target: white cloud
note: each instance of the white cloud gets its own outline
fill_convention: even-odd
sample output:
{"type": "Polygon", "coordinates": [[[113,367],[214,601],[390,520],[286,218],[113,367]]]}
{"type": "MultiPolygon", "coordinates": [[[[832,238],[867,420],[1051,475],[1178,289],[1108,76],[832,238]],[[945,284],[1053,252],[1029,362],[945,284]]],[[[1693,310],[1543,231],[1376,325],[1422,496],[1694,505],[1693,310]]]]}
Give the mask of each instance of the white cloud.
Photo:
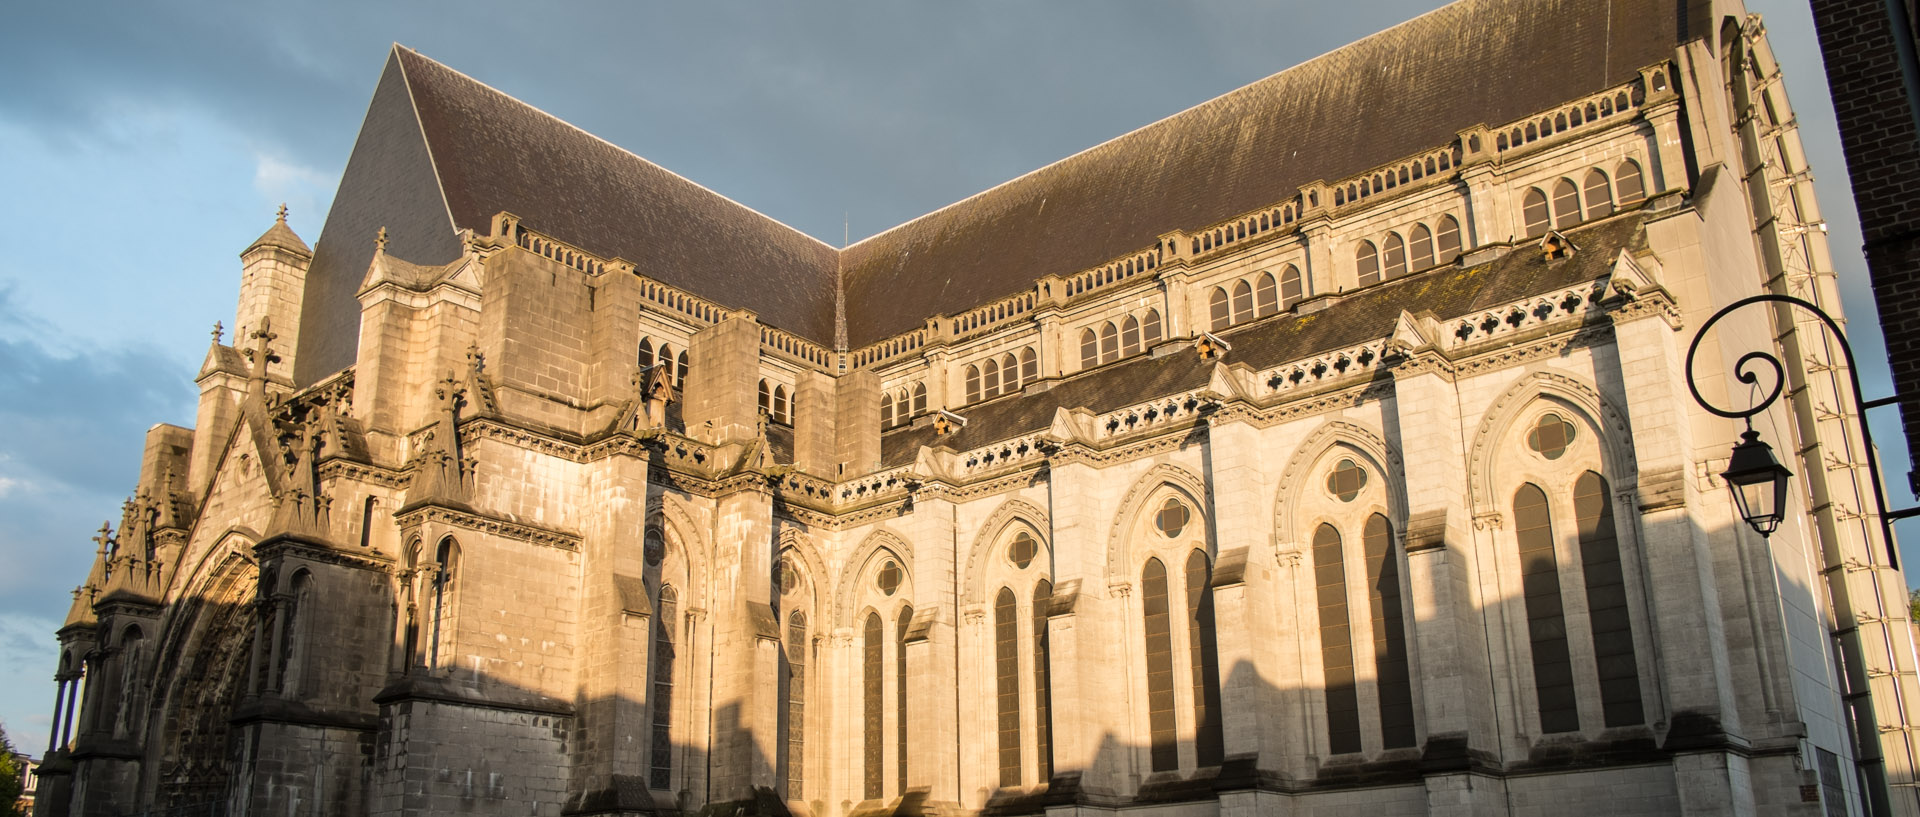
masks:
{"type": "Polygon", "coordinates": [[[60,622],[37,616],[14,613],[0,613],[0,721],[16,749],[38,757],[45,751],[44,739],[51,725],[51,710],[55,689],[52,678],[56,668],[58,649],[54,634],[60,622]]]}

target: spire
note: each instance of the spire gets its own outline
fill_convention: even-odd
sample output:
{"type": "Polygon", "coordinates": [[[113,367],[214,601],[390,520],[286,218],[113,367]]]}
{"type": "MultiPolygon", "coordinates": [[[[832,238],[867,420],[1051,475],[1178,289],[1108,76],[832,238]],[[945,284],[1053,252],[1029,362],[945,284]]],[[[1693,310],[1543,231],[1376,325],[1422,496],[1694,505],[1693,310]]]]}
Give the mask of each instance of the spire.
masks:
{"type": "Polygon", "coordinates": [[[287,208],[284,203],[279,206],[275,223],[243,252],[243,256],[263,247],[270,247],[288,250],[311,258],[312,249],[296,234],[292,231],[286,220],[287,208]]]}

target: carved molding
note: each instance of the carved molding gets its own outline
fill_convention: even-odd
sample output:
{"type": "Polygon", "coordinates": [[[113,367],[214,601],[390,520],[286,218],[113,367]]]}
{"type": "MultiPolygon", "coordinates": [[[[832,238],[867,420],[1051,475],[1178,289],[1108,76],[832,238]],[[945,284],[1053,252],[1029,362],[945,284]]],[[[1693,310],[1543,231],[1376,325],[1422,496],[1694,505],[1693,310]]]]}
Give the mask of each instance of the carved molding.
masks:
{"type": "Polygon", "coordinates": [[[579,551],[584,537],[573,532],[533,525],[477,512],[434,506],[424,506],[395,515],[402,529],[416,529],[424,523],[436,523],[532,544],[572,551],[579,551]]]}

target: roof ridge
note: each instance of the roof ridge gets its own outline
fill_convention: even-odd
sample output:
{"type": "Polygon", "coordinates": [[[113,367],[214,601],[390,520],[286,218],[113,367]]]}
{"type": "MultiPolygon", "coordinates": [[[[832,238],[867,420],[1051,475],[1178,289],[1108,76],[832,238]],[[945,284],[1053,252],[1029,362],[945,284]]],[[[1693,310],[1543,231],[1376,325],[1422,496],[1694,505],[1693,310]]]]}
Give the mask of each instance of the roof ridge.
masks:
{"type": "MultiPolygon", "coordinates": [[[[646,165],[682,181],[703,192],[815,243],[833,250],[837,253],[841,250],[820,239],[659,164],[651,161],[627,148],[597,135],[520,98],[499,89],[412,48],[396,42],[393,47],[426,61],[462,79],[605,145],[646,165]]],[[[403,78],[406,66],[402,65],[403,78]]],[[[408,87],[411,94],[411,80],[408,87]]]]}
{"type": "Polygon", "coordinates": [[[1292,65],[1085,148],[953,202],[870,235],[843,248],[842,252],[958,207],[1102,149],[1116,144],[1133,136],[1273,81],[1292,72],[1389,34],[1456,7],[1474,3],[1480,0],[1456,0],[1385,29],[1378,31],[1298,62],[1292,65]]]}

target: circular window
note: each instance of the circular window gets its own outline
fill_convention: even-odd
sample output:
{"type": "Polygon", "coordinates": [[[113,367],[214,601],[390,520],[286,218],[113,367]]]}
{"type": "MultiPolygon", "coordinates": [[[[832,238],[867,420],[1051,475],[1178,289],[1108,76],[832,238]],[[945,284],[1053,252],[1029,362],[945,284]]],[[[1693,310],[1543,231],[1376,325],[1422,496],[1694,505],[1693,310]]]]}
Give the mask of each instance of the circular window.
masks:
{"type": "Polygon", "coordinates": [[[1156,515],[1156,527],[1165,535],[1170,538],[1179,536],[1191,519],[1192,515],[1190,510],[1176,498],[1168,498],[1156,515]]]}
{"type": "Polygon", "coordinates": [[[887,560],[879,571],[876,580],[878,588],[885,594],[889,596],[896,592],[902,581],[902,570],[894,560],[887,560]]]}
{"type": "Polygon", "coordinates": [[[651,566],[661,565],[666,547],[661,529],[650,527],[646,530],[643,553],[646,563],[651,566]]]}
{"type": "Polygon", "coordinates": [[[1355,499],[1368,482],[1367,472],[1351,459],[1342,459],[1336,465],[1327,478],[1327,490],[1344,502],[1349,502],[1355,499]]]}
{"type": "Polygon", "coordinates": [[[798,590],[800,586],[800,576],[791,556],[786,556],[781,559],[777,572],[778,584],[781,594],[790,594],[798,590]]]}
{"type": "Polygon", "coordinates": [[[1037,554],[1037,544],[1033,537],[1026,531],[1021,531],[1010,544],[1008,552],[1008,557],[1015,566],[1021,569],[1025,569],[1030,565],[1037,554]]]}
{"type": "Polygon", "coordinates": [[[1557,459],[1563,455],[1575,438],[1576,426],[1555,413],[1549,412],[1540,417],[1528,434],[1528,444],[1531,449],[1550,460],[1557,459]]]}

